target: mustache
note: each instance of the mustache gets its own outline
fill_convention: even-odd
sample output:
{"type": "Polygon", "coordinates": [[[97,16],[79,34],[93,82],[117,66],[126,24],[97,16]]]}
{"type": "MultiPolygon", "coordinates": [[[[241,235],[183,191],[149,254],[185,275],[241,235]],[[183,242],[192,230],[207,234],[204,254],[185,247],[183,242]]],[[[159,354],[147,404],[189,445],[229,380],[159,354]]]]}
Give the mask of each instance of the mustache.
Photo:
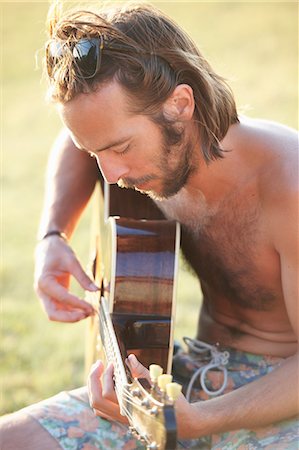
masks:
{"type": "Polygon", "coordinates": [[[131,178],[123,178],[119,180],[118,181],[117,183],[119,187],[124,188],[134,188],[139,185],[141,185],[150,181],[157,179],[157,176],[153,175],[145,175],[145,176],[138,178],[135,179],[131,178]]]}

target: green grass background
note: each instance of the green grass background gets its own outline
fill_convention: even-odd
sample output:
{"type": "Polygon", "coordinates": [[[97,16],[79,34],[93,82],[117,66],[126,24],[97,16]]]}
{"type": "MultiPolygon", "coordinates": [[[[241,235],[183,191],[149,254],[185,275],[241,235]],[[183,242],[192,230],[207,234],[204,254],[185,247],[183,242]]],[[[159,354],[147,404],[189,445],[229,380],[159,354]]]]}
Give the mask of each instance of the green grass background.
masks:
{"type": "MultiPolygon", "coordinates": [[[[48,3],[42,2],[0,2],[1,18],[1,271],[1,354],[0,371],[1,387],[0,410],[2,414],[16,409],[56,393],[60,390],[79,386],[84,382],[83,366],[85,324],[62,324],[48,322],[32,289],[33,259],[36,232],[43,198],[44,175],[49,148],[60,126],[54,108],[46,104],[44,99],[45,85],[41,80],[41,69],[35,66],[35,51],[42,49],[45,38],[44,25],[48,3]]],[[[247,114],[279,121],[290,126],[297,127],[298,98],[297,93],[297,2],[184,2],[155,3],[181,24],[193,37],[217,71],[230,79],[239,107],[245,109],[247,114]]],[[[184,334],[193,335],[200,298],[200,292],[197,283],[183,265],[179,278],[176,337],[180,339],[184,334]]],[[[72,244],[83,262],[87,264],[90,214],[89,209],[84,216],[72,244]]]]}

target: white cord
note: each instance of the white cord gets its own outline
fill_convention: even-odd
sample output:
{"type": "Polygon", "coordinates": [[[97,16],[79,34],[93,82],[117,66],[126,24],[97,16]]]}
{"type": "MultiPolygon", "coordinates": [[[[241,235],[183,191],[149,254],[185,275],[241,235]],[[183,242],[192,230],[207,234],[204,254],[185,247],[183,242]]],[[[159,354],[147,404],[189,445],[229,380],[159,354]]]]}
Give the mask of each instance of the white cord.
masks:
{"type": "Polygon", "coordinates": [[[222,393],[225,389],[227,385],[227,381],[228,375],[226,366],[228,362],[230,355],[228,351],[220,352],[216,346],[208,344],[199,340],[184,337],[183,339],[186,344],[191,351],[198,354],[202,354],[207,352],[211,352],[208,356],[210,361],[206,364],[198,368],[193,375],[190,380],[187,390],[186,394],[186,398],[190,403],[191,394],[194,383],[200,375],[200,380],[201,386],[205,393],[211,396],[216,396],[222,393]],[[206,387],[206,378],[208,371],[215,368],[219,368],[218,369],[223,372],[223,382],[221,387],[217,391],[212,391],[206,387]]]}

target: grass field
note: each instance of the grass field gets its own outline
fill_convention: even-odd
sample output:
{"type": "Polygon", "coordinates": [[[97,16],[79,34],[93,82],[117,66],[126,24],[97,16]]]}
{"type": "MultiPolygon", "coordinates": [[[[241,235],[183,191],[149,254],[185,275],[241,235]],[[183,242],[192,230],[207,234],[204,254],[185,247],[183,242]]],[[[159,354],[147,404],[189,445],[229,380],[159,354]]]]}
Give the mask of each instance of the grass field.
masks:
{"type": "MultiPolygon", "coordinates": [[[[49,148],[60,126],[54,108],[45,104],[45,86],[41,79],[41,68],[36,68],[35,53],[44,46],[44,24],[48,2],[1,2],[1,164],[1,327],[0,370],[1,388],[0,413],[9,412],[62,390],[78,386],[83,383],[83,367],[85,323],[71,325],[48,322],[32,290],[33,258],[36,233],[43,195],[44,175],[49,148]]],[[[245,109],[248,115],[276,120],[297,128],[298,97],[297,92],[297,4],[292,2],[167,2],[156,4],[181,24],[193,37],[212,64],[220,73],[230,79],[239,107],[245,109]]],[[[183,266],[179,278],[178,307],[176,337],[193,333],[200,297],[198,284],[183,266]]],[[[87,263],[90,208],[85,214],[72,243],[83,263],[87,263]]]]}

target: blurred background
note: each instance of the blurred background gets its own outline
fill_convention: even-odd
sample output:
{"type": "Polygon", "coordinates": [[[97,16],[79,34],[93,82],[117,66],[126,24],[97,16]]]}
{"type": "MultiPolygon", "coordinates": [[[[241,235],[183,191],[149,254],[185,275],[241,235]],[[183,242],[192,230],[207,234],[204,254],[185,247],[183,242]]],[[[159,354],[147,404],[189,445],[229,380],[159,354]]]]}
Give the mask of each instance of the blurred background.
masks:
{"type": "MultiPolygon", "coordinates": [[[[1,2],[1,150],[1,348],[0,378],[1,383],[0,414],[10,412],[54,394],[61,390],[77,387],[84,383],[84,345],[85,323],[71,324],[52,323],[47,320],[33,291],[33,257],[38,223],[43,199],[44,177],[49,149],[60,127],[54,107],[45,103],[46,86],[42,79],[41,63],[36,64],[36,53],[40,62],[45,38],[44,24],[49,3],[40,2],[1,2]]],[[[250,116],[270,119],[297,128],[298,101],[297,82],[298,55],[297,2],[197,2],[178,1],[154,3],[188,31],[216,70],[228,79],[233,90],[240,110],[250,116]]],[[[200,302],[200,289],[185,265],[181,264],[178,289],[176,337],[179,341],[183,335],[193,336],[200,302]]],[[[92,210],[89,206],[71,243],[85,267],[88,261],[90,216],[92,210]]]]}

